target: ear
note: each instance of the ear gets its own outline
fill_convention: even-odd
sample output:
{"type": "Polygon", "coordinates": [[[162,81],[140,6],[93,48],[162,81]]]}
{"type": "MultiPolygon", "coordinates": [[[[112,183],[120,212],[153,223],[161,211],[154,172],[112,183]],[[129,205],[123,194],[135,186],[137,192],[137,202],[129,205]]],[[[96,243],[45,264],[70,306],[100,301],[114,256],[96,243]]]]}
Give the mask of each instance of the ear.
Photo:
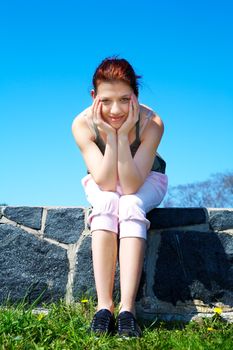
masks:
{"type": "Polygon", "coordinates": [[[96,96],[94,89],[92,89],[91,92],[91,96],[93,99],[94,100],[96,96]]]}

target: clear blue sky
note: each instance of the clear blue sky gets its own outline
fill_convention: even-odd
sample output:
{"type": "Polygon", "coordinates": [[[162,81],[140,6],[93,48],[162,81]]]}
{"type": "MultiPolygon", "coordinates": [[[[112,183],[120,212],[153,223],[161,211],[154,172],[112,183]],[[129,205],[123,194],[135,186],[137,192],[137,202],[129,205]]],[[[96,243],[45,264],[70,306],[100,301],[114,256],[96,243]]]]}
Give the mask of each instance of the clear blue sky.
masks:
{"type": "Polygon", "coordinates": [[[0,9],[0,184],[0,201],[10,205],[87,206],[80,180],[86,173],[85,166],[71,133],[71,125],[74,117],[91,103],[90,93],[92,76],[96,67],[103,58],[116,54],[129,60],[138,74],[143,75],[139,101],[152,107],[164,119],[165,131],[159,151],[166,160],[170,186],[205,180],[212,174],[233,169],[233,12],[232,0],[158,1],[72,1],[17,1],[1,2],[0,9]]]}

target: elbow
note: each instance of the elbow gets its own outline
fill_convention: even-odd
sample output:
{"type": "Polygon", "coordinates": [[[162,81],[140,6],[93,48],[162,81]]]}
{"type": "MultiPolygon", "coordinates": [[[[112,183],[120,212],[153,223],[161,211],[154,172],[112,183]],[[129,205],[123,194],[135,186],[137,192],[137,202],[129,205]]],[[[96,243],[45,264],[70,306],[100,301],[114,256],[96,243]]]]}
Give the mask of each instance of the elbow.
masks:
{"type": "Polygon", "coordinates": [[[101,180],[103,181],[96,179],[94,179],[96,183],[102,191],[115,192],[116,190],[116,184],[107,182],[108,181],[105,181],[101,180]]]}
{"type": "Polygon", "coordinates": [[[137,185],[139,186],[128,186],[124,188],[122,188],[122,191],[123,195],[130,195],[134,194],[138,191],[141,186],[142,185],[137,185]]]}
{"type": "Polygon", "coordinates": [[[124,183],[123,181],[120,182],[123,195],[128,195],[135,194],[140,188],[143,184],[143,179],[141,175],[136,179],[132,179],[124,183]]]}
{"type": "Polygon", "coordinates": [[[99,186],[101,190],[101,191],[112,192],[116,192],[116,188],[108,186],[104,186],[104,187],[99,186]]]}
{"type": "Polygon", "coordinates": [[[125,190],[127,191],[122,191],[122,194],[125,195],[132,195],[136,193],[138,191],[129,191],[125,190]]]}

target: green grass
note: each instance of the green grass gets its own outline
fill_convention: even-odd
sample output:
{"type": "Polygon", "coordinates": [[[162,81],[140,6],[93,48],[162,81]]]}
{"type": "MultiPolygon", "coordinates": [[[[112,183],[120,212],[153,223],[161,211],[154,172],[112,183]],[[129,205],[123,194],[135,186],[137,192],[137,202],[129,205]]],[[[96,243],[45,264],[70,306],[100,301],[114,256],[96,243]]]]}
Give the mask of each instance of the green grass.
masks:
{"type": "Polygon", "coordinates": [[[181,323],[169,323],[160,322],[143,329],[143,337],[139,339],[131,339],[129,340],[121,339],[116,336],[105,336],[98,338],[88,333],[89,325],[95,310],[92,301],[85,302],[78,302],[68,306],[64,302],[48,305],[48,314],[39,313],[35,314],[32,307],[28,307],[22,304],[17,306],[8,305],[0,309],[0,350],[17,349],[35,349],[39,350],[52,349],[87,349],[85,350],[98,349],[104,350],[113,349],[146,349],[150,350],[155,349],[170,350],[174,349],[187,350],[218,349],[225,350],[232,350],[233,346],[233,324],[224,322],[217,314],[212,319],[203,319],[198,323],[193,321],[185,325],[181,323]]]}

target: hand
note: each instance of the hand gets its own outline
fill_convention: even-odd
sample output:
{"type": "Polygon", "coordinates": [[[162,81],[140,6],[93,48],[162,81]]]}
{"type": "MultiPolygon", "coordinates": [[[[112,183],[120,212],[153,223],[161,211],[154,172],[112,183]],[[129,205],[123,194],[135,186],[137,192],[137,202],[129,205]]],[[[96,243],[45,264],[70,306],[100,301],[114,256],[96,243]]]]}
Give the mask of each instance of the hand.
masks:
{"type": "Polygon", "coordinates": [[[129,105],[129,112],[128,116],[126,120],[118,130],[118,136],[121,135],[128,135],[131,129],[133,129],[139,118],[139,114],[140,106],[138,102],[137,98],[134,93],[132,93],[131,98],[129,105]]]}
{"type": "Polygon", "coordinates": [[[111,127],[108,123],[103,120],[101,112],[102,110],[102,102],[101,102],[99,97],[97,96],[94,101],[91,108],[93,121],[97,126],[100,131],[104,132],[107,136],[112,134],[116,134],[116,133],[115,129],[111,127]]]}

